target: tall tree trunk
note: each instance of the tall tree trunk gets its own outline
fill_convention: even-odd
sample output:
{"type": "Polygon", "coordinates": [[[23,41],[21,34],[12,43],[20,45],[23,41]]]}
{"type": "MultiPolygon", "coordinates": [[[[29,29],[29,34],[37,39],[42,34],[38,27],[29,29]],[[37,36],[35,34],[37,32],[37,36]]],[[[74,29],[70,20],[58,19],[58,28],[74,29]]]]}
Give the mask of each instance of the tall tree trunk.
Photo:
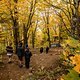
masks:
{"type": "Polygon", "coordinates": [[[35,45],[35,39],[36,31],[38,24],[38,18],[36,24],[34,31],[33,29],[32,32],[32,46],[34,49],[35,45]]]}
{"type": "Polygon", "coordinates": [[[34,49],[35,39],[35,35],[33,31],[32,32],[32,46],[34,49]]]}
{"type": "Polygon", "coordinates": [[[50,31],[48,27],[47,30],[48,32],[47,33],[48,37],[49,47],[51,47],[50,35],[50,31]]]}
{"type": "Polygon", "coordinates": [[[72,15],[72,25],[73,23],[72,28],[72,32],[73,36],[76,36],[76,38],[80,39],[80,27],[79,22],[80,24],[79,17],[80,19],[79,12],[79,8],[80,0],[75,1],[77,0],[73,0],[74,4],[74,11],[72,15]],[[75,34],[77,31],[77,35],[75,34]],[[75,33],[75,31],[76,31],[76,32],[75,33]]]}
{"type": "Polygon", "coordinates": [[[18,19],[17,14],[18,14],[17,10],[17,6],[16,5],[18,2],[18,0],[14,0],[15,4],[14,8],[15,10],[14,11],[13,24],[13,29],[14,41],[15,49],[15,53],[17,53],[17,49],[19,38],[19,32],[18,23],[18,19]]]}
{"type": "Polygon", "coordinates": [[[28,42],[27,32],[25,24],[23,24],[23,33],[24,41],[23,39],[24,44],[23,46],[25,49],[25,45],[29,43],[28,42]]]}
{"type": "Polygon", "coordinates": [[[13,24],[14,28],[13,31],[14,39],[15,51],[16,54],[17,52],[17,48],[19,39],[19,35],[18,24],[15,18],[14,25],[13,24]]]}
{"type": "Polygon", "coordinates": [[[77,21],[76,19],[77,32],[78,39],[80,40],[80,13],[79,9],[80,5],[80,0],[77,0],[77,2],[75,6],[76,14],[77,18],[76,16],[77,21]]]}
{"type": "Polygon", "coordinates": [[[28,32],[30,27],[32,23],[32,19],[35,11],[35,7],[37,2],[36,0],[32,0],[31,3],[30,8],[30,12],[28,17],[27,24],[25,27],[25,28],[24,32],[25,30],[24,35],[24,40],[25,38],[24,43],[25,44],[29,45],[28,44],[28,32]]]}
{"type": "Polygon", "coordinates": [[[32,30],[32,46],[34,49],[35,45],[35,38],[36,30],[38,22],[37,21],[35,29],[34,30],[33,32],[32,30]]]}
{"type": "Polygon", "coordinates": [[[30,28],[31,22],[32,17],[31,17],[33,6],[33,1],[31,1],[30,11],[27,22],[27,25],[24,24],[23,28],[24,26],[23,31],[24,29],[23,33],[24,31],[24,47],[27,43],[28,46],[28,36],[27,38],[28,34],[27,36],[28,32],[29,28],[30,28]]]}
{"type": "Polygon", "coordinates": [[[71,35],[74,36],[75,36],[76,25],[75,21],[72,20],[71,29],[71,35]]]}
{"type": "Polygon", "coordinates": [[[48,37],[49,47],[51,47],[50,35],[49,24],[49,8],[46,15],[46,19],[47,27],[47,35],[48,37]]]}
{"type": "Polygon", "coordinates": [[[59,26],[59,45],[61,42],[61,33],[62,25],[62,21],[59,26]]]}
{"type": "Polygon", "coordinates": [[[78,18],[77,29],[77,34],[79,41],[80,39],[80,15],[78,18]]]}

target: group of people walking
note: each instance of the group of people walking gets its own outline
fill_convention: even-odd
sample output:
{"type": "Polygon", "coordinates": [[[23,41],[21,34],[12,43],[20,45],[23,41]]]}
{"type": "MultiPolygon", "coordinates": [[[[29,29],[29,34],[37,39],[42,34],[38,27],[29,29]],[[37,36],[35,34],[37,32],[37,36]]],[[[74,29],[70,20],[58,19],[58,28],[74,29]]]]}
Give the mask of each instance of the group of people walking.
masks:
{"type": "MultiPolygon", "coordinates": [[[[17,50],[17,54],[19,65],[20,68],[24,67],[23,66],[23,57],[25,60],[25,67],[28,68],[29,68],[30,60],[30,59],[32,55],[31,51],[30,51],[28,46],[27,43],[24,50],[22,42],[19,42],[18,45],[17,50]]],[[[8,63],[12,63],[12,62],[11,58],[12,60],[13,50],[12,43],[10,43],[10,45],[6,47],[7,54],[9,58],[9,59],[8,63]]],[[[46,48],[46,55],[48,53],[49,49],[48,45],[46,48]]],[[[43,53],[43,47],[40,48],[40,53],[43,53]]]]}
{"type": "MultiPolygon", "coordinates": [[[[49,49],[48,45],[46,48],[46,55],[48,53],[49,49]]],[[[40,48],[40,53],[43,53],[43,47],[40,48]]]]}
{"type": "Polygon", "coordinates": [[[19,61],[19,66],[22,67],[23,65],[23,55],[25,58],[25,67],[28,68],[29,68],[30,59],[32,55],[32,54],[29,49],[28,45],[25,46],[25,50],[23,49],[22,44],[23,43],[19,43],[18,45],[17,54],[19,61]]]}
{"type": "MultiPolygon", "coordinates": [[[[25,49],[23,49],[23,46],[21,42],[18,44],[17,50],[17,54],[19,62],[19,67],[22,68],[23,66],[23,58],[25,58],[25,67],[28,68],[29,68],[30,60],[30,59],[32,55],[31,51],[29,49],[28,45],[25,46],[25,49]]],[[[13,44],[10,44],[10,45],[6,47],[7,53],[7,54],[9,57],[9,62],[7,63],[11,63],[12,62],[11,58],[12,60],[13,50],[13,49],[11,45],[13,44]]]]}

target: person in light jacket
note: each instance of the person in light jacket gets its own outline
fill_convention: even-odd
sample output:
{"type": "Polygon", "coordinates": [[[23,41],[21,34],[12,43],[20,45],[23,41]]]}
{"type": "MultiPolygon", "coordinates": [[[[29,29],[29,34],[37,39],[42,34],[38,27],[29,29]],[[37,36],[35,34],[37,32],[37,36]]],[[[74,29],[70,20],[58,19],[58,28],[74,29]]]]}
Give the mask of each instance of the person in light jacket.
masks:
{"type": "Polygon", "coordinates": [[[10,43],[9,46],[6,47],[7,55],[9,58],[8,63],[11,63],[12,62],[11,58],[12,60],[13,50],[12,43],[10,43]]]}

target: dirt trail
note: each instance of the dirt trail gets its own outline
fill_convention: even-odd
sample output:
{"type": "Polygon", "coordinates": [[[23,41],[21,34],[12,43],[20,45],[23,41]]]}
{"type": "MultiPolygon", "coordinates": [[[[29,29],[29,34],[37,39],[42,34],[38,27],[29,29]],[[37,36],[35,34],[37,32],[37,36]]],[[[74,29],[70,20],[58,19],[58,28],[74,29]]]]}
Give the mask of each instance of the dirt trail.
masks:
{"type": "Polygon", "coordinates": [[[54,69],[55,68],[56,68],[58,64],[59,58],[60,60],[59,56],[61,49],[59,48],[55,48],[57,49],[50,49],[49,53],[47,54],[44,53],[40,54],[35,51],[33,51],[33,53],[37,53],[38,54],[33,54],[33,55],[31,59],[30,69],[29,70],[25,68],[25,66],[22,67],[24,68],[19,68],[18,64],[18,60],[16,55],[13,55],[13,63],[9,64],[7,63],[7,59],[8,60],[6,55],[3,56],[3,61],[4,65],[0,68],[0,80],[26,80],[26,77],[31,74],[31,70],[33,69],[37,69],[41,67],[42,68],[50,68],[52,65],[54,69]]]}

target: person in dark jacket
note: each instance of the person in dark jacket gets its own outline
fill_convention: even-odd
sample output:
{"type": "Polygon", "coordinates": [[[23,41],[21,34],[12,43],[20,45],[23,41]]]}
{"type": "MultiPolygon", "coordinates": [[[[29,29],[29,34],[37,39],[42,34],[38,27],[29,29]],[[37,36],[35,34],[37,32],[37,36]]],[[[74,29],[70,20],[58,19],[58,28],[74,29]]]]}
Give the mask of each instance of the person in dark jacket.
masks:
{"type": "Polygon", "coordinates": [[[40,48],[40,53],[43,53],[43,47],[40,48]]]}
{"type": "Polygon", "coordinates": [[[13,50],[12,43],[10,43],[9,46],[6,47],[7,55],[9,58],[8,64],[9,63],[13,62],[12,61],[11,59],[13,54],[13,50]]]}
{"type": "Polygon", "coordinates": [[[23,59],[24,51],[22,45],[22,43],[19,43],[18,46],[17,50],[17,54],[19,61],[19,67],[21,68],[23,65],[23,59]]]}
{"type": "Polygon", "coordinates": [[[26,42],[25,48],[28,48],[28,44],[26,42]]]}
{"type": "Polygon", "coordinates": [[[46,48],[46,55],[48,53],[49,49],[48,45],[46,48]]]}
{"type": "Polygon", "coordinates": [[[25,50],[25,66],[28,70],[30,66],[29,67],[30,63],[30,59],[32,55],[31,51],[30,53],[28,46],[25,50]]]}

